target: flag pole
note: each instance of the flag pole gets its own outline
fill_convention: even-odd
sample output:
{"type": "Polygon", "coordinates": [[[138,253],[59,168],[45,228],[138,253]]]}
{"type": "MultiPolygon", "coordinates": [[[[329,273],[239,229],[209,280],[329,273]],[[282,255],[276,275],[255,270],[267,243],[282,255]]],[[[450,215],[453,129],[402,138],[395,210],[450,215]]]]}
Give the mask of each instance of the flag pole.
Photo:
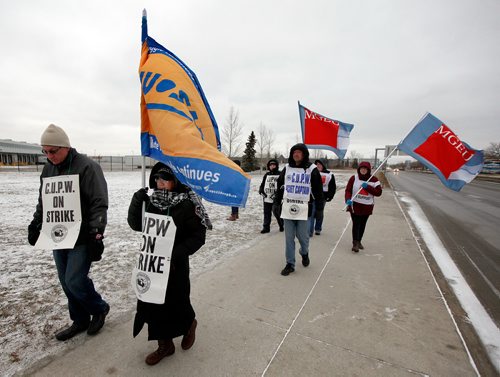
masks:
{"type": "MultiPolygon", "coordinates": [[[[146,187],[145,168],[145,162],[146,158],[143,154],[142,159],[141,169],[142,177],[142,187],[144,188],[146,187]]],[[[146,204],[143,200],[142,205],[142,220],[144,223],[145,212],[145,208],[146,204]]]]}
{"type": "MultiPolygon", "coordinates": [[[[395,147],[379,165],[376,169],[371,175],[368,179],[367,182],[369,182],[371,178],[375,176],[375,175],[380,169],[387,161],[398,148],[402,141],[402,139],[395,147]]],[[[351,201],[354,198],[361,192],[362,188],[361,188],[351,197],[351,201]]],[[[342,210],[343,211],[345,211],[348,206],[346,204],[342,210]]]]}
{"type": "MultiPolygon", "coordinates": [[[[142,11],[141,40],[144,43],[147,38],[148,34],[147,27],[147,12],[145,8],[142,11]]],[[[141,170],[142,178],[142,187],[145,188],[146,186],[146,179],[145,174],[146,174],[145,170],[146,158],[143,154],[142,156],[141,170]]],[[[145,209],[145,202],[143,202],[142,205],[142,218],[144,221],[145,209]]]]}

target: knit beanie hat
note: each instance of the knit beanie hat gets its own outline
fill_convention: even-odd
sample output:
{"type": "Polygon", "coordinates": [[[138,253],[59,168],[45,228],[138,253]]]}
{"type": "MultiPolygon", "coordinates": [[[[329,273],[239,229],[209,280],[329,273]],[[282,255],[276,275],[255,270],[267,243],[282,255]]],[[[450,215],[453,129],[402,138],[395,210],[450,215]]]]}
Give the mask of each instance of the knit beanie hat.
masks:
{"type": "Polygon", "coordinates": [[[67,135],[63,129],[51,123],[44,132],[41,137],[41,145],[65,147],[71,147],[69,139],[67,135]]]}

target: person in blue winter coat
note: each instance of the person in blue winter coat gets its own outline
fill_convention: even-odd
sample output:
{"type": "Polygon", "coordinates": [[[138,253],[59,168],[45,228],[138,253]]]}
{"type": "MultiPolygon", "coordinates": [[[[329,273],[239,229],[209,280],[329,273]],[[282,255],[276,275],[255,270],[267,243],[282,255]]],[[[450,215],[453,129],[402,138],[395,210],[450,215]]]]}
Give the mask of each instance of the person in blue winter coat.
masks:
{"type": "Polygon", "coordinates": [[[320,235],[322,230],[322,225],[324,217],[324,208],[326,203],[331,201],[335,195],[336,189],[336,183],[334,174],[328,170],[325,164],[320,160],[318,159],[314,162],[321,176],[323,187],[323,200],[317,204],[314,201],[312,204],[312,215],[309,219],[309,236],[312,237],[314,232],[316,235],[320,235]]]}
{"type": "Polygon", "coordinates": [[[272,216],[273,213],[278,223],[280,232],[284,231],[283,221],[280,217],[280,211],[278,206],[273,203],[277,187],[277,180],[280,173],[278,160],[274,159],[268,160],[267,167],[268,171],[263,178],[259,189],[259,193],[263,198],[263,209],[264,213],[263,226],[261,233],[269,233],[272,216]]]}

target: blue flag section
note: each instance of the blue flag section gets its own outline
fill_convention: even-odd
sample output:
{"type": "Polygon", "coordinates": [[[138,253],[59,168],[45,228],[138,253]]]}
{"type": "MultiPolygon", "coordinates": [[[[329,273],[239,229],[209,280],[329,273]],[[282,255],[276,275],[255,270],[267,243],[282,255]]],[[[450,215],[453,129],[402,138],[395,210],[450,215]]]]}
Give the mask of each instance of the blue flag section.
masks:
{"type": "Polygon", "coordinates": [[[456,134],[442,122],[437,118],[428,112],[398,146],[398,148],[419,161],[436,174],[445,186],[455,191],[460,191],[464,185],[470,182],[481,172],[484,160],[483,151],[474,149],[464,142],[460,140],[456,134]]]}
{"type": "Polygon", "coordinates": [[[171,167],[180,181],[190,187],[203,198],[214,203],[231,206],[244,207],[248,196],[250,185],[250,177],[236,164],[220,152],[220,141],[217,124],[198,80],[192,70],[171,52],[148,36],[146,14],[142,19],[142,50],[139,71],[141,86],[141,153],[166,164],[171,167]]]}

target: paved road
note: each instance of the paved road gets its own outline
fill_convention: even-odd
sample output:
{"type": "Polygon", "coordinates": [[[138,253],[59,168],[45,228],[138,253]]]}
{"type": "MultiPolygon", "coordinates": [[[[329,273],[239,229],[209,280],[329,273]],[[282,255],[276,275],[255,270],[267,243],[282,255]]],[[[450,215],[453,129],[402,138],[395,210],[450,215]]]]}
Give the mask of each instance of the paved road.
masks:
{"type": "Polygon", "coordinates": [[[475,180],[466,186],[459,192],[455,192],[446,188],[434,174],[427,174],[412,172],[401,172],[397,175],[388,172],[387,177],[396,191],[407,193],[417,201],[448,251],[477,297],[498,326],[500,325],[500,183],[475,180]]]}

